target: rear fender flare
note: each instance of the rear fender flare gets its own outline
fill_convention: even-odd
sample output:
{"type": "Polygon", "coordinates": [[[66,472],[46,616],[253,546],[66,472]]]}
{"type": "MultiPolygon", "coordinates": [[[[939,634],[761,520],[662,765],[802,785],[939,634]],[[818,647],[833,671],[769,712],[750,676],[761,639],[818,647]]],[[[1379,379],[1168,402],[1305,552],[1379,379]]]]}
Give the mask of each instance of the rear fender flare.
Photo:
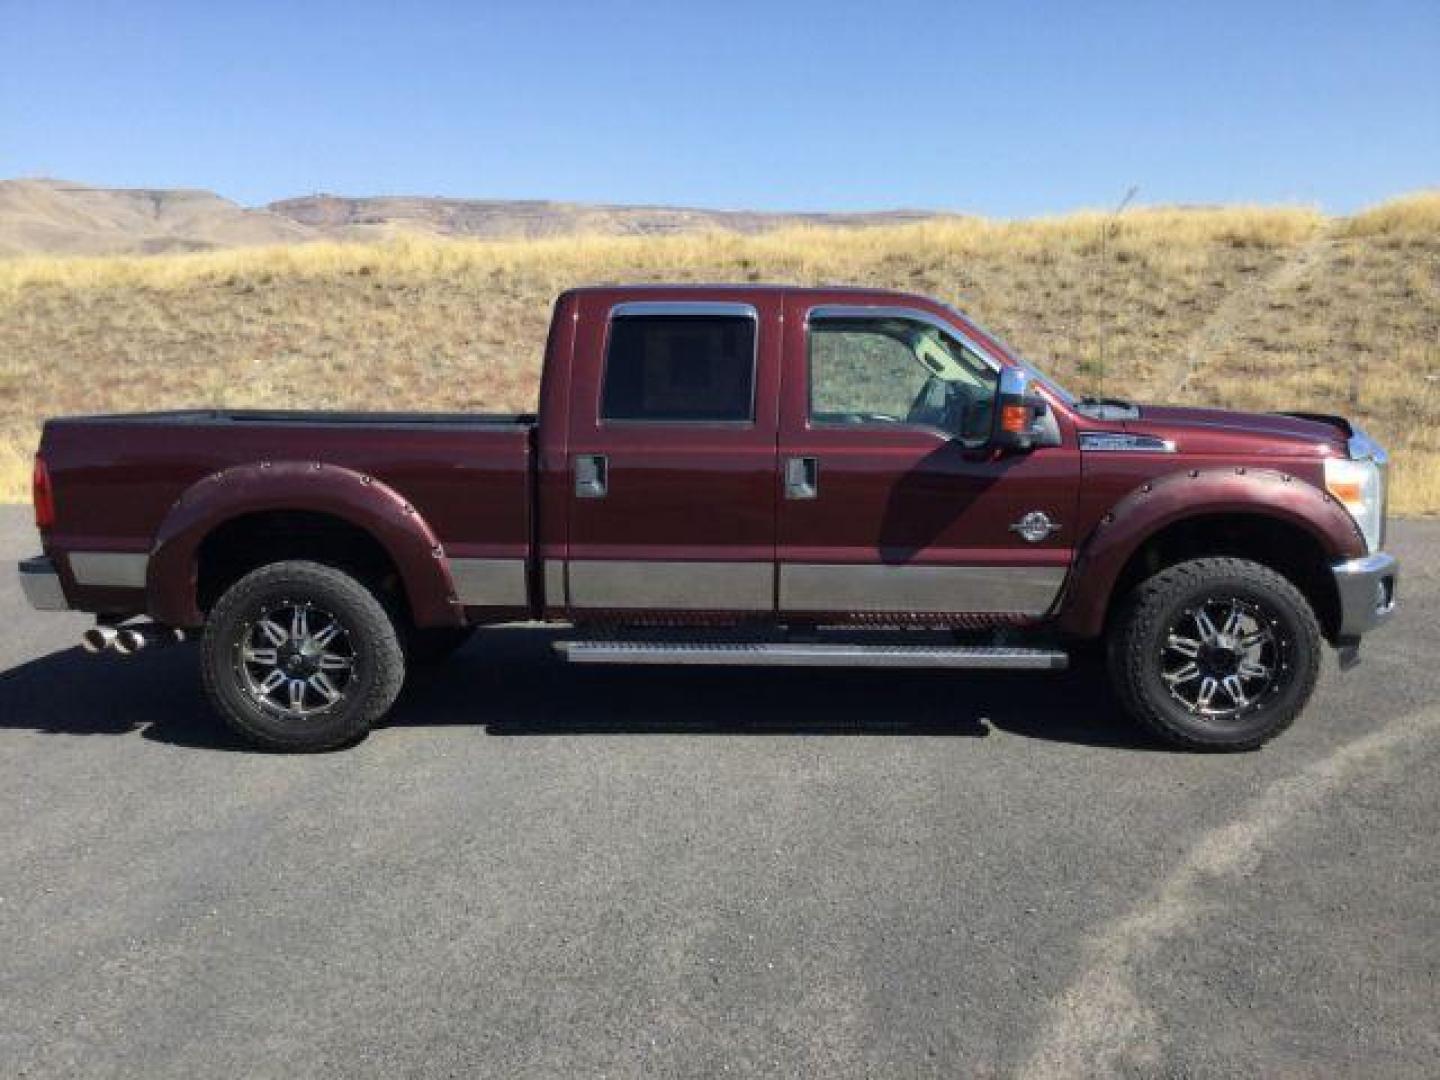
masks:
{"type": "Polygon", "coordinates": [[[420,513],[389,485],[350,469],[318,462],[281,461],[229,467],[193,484],[173,503],[153,543],[147,573],[147,593],[150,616],[169,625],[193,627],[204,623],[197,596],[199,550],[206,537],[225,523],[249,514],[289,510],[329,514],[366,532],[385,550],[400,575],[414,622],[420,626],[461,625],[461,609],[455,601],[455,588],[439,539],[420,513]]]}
{"type": "Polygon", "coordinates": [[[1329,559],[1337,560],[1363,554],[1365,541],[1353,519],[1332,496],[1309,482],[1276,470],[1239,467],[1188,470],[1143,483],[1124,496],[1101,519],[1082,547],[1060,608],[1059,626],[1064,632],[1087,639],[1102,634],[1116,583],[1130,559],[1146,541],[1168,526],[1188,518],[1228,515],[1268,518],[1300,528],[1315,538],[1329,559]]]}

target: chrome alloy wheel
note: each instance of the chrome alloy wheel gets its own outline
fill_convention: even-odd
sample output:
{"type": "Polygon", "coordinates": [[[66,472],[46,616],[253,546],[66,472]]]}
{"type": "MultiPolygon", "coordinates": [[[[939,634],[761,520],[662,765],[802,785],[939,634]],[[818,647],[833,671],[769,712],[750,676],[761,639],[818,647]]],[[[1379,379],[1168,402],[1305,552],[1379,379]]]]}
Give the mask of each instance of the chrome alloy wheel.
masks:
{"type": "Polygon", "coordinates": [[[1183,611],[1167,632],[1160,659],[1160,677],[1172,697],[1193,714],[1221,720],[1235,719],[1255,710],[1282,687],[1291,667],[1290,644],[1277,617],[1250,601],[1233,598],[1213,598],[1183,611]]]}
{"type": "Polygon", "coordinates": [[[358,658],[351,642],[349,632],[335,615],[310,603],[286,600],[263,607],[257,618],[243,626],[236,647],[235,668],[246,691],[259,706],[274,715],[287,719],[300,719],[326,712],[340,705],[355,678],[358,658]]]}

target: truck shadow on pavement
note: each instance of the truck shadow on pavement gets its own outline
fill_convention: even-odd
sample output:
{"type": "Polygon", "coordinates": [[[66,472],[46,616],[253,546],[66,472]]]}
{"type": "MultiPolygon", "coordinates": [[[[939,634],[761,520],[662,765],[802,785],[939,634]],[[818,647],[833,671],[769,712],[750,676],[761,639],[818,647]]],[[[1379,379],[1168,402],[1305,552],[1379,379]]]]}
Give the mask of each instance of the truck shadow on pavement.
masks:
{"type": "MultiPolygon", "coordinates": [[[[995,729],[1019,736],[1073,744],[1143,751],[1165,749],[1121,716],[1095,663],[1084,661],[1065,674],[851,670],[640,667],[575,667],[560,662],[549,647],[554,635],[543,631],[514,631],[473,642],[446,662],[413,676],[385,725],[390,729],[469,726],[499,737],[674,734],[693,735],[859,735],[985,737],[995,729]]],[[[77,649],[54,653],[0,673],[0,728],[79,736],[141,734],[144,738],[175,745],[214,750],[251,750],[211,713],[202,693],[195,647],[181,646],[127,659],[90,656],[77,649]]]]}

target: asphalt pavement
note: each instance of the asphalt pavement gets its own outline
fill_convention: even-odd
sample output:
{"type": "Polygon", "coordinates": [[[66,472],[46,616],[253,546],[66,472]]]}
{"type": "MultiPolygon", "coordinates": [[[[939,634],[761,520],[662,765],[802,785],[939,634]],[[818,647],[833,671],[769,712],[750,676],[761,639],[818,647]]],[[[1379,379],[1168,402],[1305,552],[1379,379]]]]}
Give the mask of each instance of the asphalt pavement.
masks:
{"type": "Polygon", "coordinates": [[[488,633],[407,689],[392,723],[350,750],[309,757],[251,752],[206,712],[190,645],[120,660],[75,649],[85,618],[29,611],[8,564],[39,549],[25,509],[0,508],[0,1072],[1,1077],[387,1076],[1437,1076],[1440,1061],[1440,522],[1398,522],[1390,545],[1403,559],[1401,612],[1345,676],[1329,657],[1318,694],[1294,729],[1259,753],[1194,756],[1160,748],[1121,719],[1092,669],[1062,675],[568,668],[553,659],[544,633],[488,633]]]}

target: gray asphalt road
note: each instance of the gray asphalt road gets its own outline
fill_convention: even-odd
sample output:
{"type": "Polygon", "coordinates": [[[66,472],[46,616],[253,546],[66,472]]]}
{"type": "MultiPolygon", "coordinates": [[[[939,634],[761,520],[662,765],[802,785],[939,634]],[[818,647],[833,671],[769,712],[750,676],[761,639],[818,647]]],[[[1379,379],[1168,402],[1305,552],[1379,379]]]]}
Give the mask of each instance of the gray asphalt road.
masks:
{"type": "MultiPolygon", "coordinates": [[[[1184,756],[1156,748],[1125,725],[1086,673],[1055,677],[567,669],[552,661],[541,635],[479,642],[407,695],[394,724],[351,750],[312,758],[264,755],[239,747],[204,711],[191,652],[183,648],[130,661],[87,658],[71,647],[84,620],[28,613],[6,567],[0,591],[0,1076],[619,1076],[1434,1075],[1440,1071],[1440,850],[1440,663],[1440,523],[1400,523],[1391,545],[1405,558],[1404,612],[1347,677],[1329,665],[1316,701],[1296,729],[1261,753],[1229,757],[1184,756]]],[[[21,510],[0,513],[0,554],[28,555],[36,542],[21,510]]]]}

